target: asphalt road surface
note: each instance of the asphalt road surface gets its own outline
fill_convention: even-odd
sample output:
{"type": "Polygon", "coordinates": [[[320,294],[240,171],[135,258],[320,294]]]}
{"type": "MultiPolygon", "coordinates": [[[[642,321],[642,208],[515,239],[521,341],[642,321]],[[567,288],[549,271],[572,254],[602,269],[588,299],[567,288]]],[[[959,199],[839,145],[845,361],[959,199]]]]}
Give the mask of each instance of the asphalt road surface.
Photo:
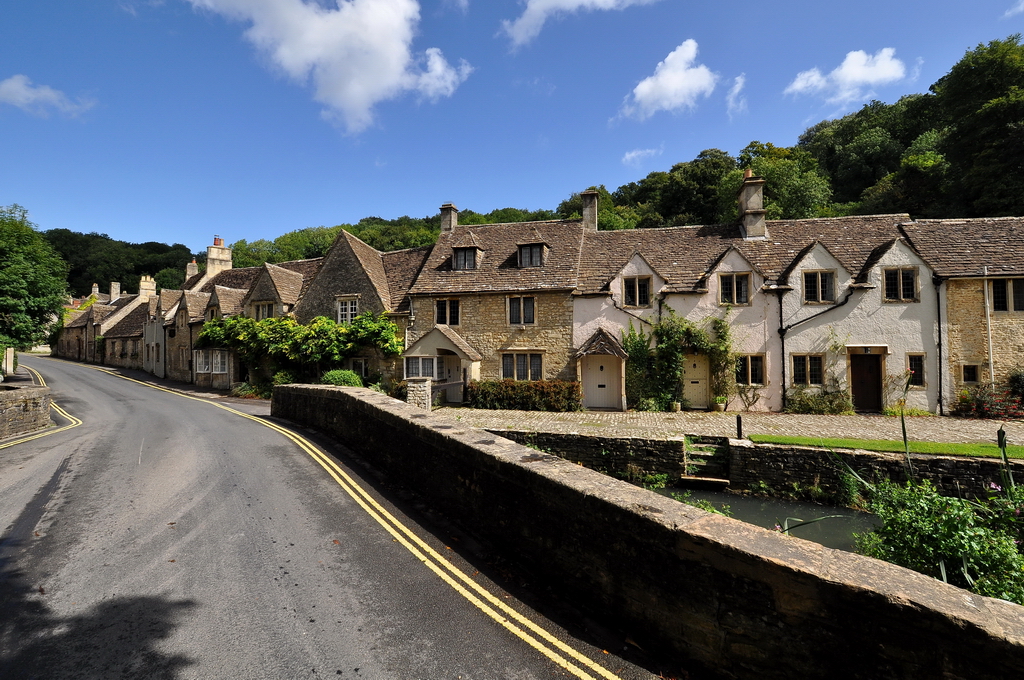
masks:
{"type": "Polygon", "coordinates": [[[84,365],[22,355],[22,365],[36,370],[52,389],[55,403],[68,414],[42,436],[0,442],[0,678],[388,678],[413,679],[651,678],[651,672],[622,658],[615,634],[591,630],[545,608],[543,593],[531,601],[499,567],[481,560],[453,531],[418,510],[328,442],[269,419],[267,403],[200,400],[84,365]]]}

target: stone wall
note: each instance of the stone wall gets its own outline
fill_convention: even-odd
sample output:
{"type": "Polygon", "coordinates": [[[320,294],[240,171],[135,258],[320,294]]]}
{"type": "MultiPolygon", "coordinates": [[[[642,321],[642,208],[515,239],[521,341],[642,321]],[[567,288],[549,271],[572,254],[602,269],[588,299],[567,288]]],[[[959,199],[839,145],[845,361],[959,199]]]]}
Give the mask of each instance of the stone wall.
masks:
{"type": "MultiPolygon", "coordinates": [[[[989,382],[988,349],[988,333],[985,314],[983,279],[952,279],[947,283],[949,354],[949,364],[955,387],[963,388],[961,365],[966,364],[979,364],[979,382],[989,382]]],[[[997,383],[1006,379],[1010,370],[1024,362],[1024,313],[1011,311],[1005,312],[992,311],[990,316],[995,377],[997,383]]]]}
{"type": "Polygon", "coordinates": [[[434,297],[418,297],[413,301],[415,321],[410,328],[407,346],[411,346],[434,327],[436,300],[459,298],[460,324],[451,327],[481,354],[480,380],[497,380],[502,378],[502,353],[539,352],[543,354],[543,375],[544,379],[577,380],[572,343],[573,301],[568,292],[528,292],[521,295],[536,298],[535,314],[536,323],[529,325],[509,325],[506,294],[471,294],[434,297]]]}
{"type": "Polygon", "coordinates": [[[555,455],[588,468],[617,476],[626,474],[630,465],[635,466],[643,474],[669,474],[669,485],[685,473],[684,437],[676,437],[666,440],[658,440],[630,437],[599,437],[585,435],[510,431],[503,430],[490,432],[511,440],[555,455]]]}
{"type": "Polygon", "coordinates": [[[10,437],[27,433],[50,426],[50,387],[18,387],[0,386],[0,440],[10,437]]]}
{"type": "Polygon", "coordinates": [[[764,680],[803,677],[988,679],[1024,677],[1024,617],[1020,606],[975,595],[894,565],[786,536],[693,508],[596,472],[365,389],[318,386],[278,386],[274,390],[273,415],[324,431],[355,451],[391,479],[407,486],[490,548],[523,567],[603,625],[626,631],[639,647],[691,666],[703,665],[721,676],[764,680]]]}
{"type": "MultiPolygon", "coordinates": [[[[836,455],[869,481],[887,478],[896,482],[906,481],[905,456],[900,453],[840,450],[833,453],[826,449],[766,444],[754,444],[746,440],[731,440],[730,487],[734,490],[747,490],[762,482],[771,488],[788,490],[818,488],[823,497],[834,497],[841,492],[841,475],[846,469],[835,461],[836,455]]],[[[985,496],[990,483],[1001,484],[1001,460],[994,458],[977,458],[911,454],[916,479],[929,479],[945,496],[985,496]]],[[[1024,461],[1010,460],[1015,479],[1024,481],[1024,461]]]]}

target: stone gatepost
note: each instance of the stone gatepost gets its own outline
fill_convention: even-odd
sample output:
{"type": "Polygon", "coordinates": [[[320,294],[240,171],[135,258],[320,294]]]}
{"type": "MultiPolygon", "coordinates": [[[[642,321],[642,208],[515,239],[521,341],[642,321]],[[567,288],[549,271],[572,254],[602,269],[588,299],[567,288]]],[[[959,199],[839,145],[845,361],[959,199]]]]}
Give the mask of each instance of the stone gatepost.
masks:
{"type": "Polygon", "coordinates": [[[12,347],[5,348],[3,359],[3,373],[7,375],[13,375],[15,368],[16,350],[12,347]]]}
{"type": "Polygon", "coordinates": [[[424,377],[409,377],[406,379],[407,385],[407,403],[420,408],[430,411],[432,408],[432,380],[430,376],[424,377]]]}

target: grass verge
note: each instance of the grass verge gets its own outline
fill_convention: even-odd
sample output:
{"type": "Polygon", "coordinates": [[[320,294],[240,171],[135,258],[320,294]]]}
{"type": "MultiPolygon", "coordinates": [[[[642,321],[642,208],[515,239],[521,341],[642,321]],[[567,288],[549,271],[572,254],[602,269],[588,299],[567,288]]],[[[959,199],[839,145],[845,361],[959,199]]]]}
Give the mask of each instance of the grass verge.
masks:
{"type": "MultiPolygon", "coordinates": [[[[747,437],[755,443],[761,443],[829,448],[860,449],[872,451],[903,453],[903,441],[826,438],[802,436],[759,435],[752,434],[747,437]]],[[[910,441],[909,446],[911,453],[989,457],[1000,457],[1000,451],[996,444],[964,443],[949,443],[910,441]]],[[[1007,455],[1011,458],[1024,458],[1024,446],[1012,446],[1007,446],[1007,455]]]]}

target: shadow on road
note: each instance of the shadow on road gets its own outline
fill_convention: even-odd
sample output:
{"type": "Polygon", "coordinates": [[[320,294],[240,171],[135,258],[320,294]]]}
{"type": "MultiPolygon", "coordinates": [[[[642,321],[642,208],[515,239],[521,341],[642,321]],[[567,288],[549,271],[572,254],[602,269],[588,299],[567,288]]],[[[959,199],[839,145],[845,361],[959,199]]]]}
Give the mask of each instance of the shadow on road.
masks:
{"type": "Polygon", "coordinates": [[[196,605],[191,601],[171,601],[157,597],[116,598],[99,603],[87,612],[66,617],[55,615],[45,603],[46,594],[28,584],[24,573],[15,568],[10,558],[0,559],[0,678],[44,679],[61,678],[146,678],[160,680],[176,679],[178,671],[192,663],[186,656],[165,654],[158,649],[159,642],[173,632],[178,617],[196,605]]]}

